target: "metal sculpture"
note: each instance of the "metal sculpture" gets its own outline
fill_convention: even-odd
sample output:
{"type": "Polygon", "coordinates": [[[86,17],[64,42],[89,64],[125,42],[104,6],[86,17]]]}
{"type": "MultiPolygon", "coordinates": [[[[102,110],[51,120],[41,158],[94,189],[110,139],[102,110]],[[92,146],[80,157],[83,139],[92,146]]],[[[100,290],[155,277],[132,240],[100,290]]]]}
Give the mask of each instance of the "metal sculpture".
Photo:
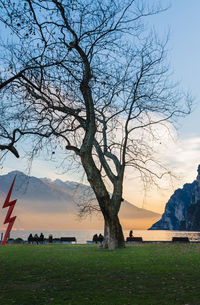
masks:
{"type": "Polygon", "coordinates": [[[8,193],[6,199],[2,208],[4,208],[9,207],[5,220],[4,219],[4,224],[8,223],[8,226],[6,231],[2,242],[1,245],[5,245],[8,238],[12,229],[14,223],[16,219],[16,216],[12,217],[11,216],[12,213],[17,200],[17,199],[10,201],[10,199],[13,187],[15,182],[16,176],[16,174],[13,180],[12,184],[8,193]]]}

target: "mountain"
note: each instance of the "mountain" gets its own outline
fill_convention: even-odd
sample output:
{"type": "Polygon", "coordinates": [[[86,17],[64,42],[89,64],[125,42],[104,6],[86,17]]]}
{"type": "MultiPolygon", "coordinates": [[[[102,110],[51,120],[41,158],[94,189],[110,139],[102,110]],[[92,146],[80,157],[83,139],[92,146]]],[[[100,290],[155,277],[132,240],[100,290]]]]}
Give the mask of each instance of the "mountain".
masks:
{"type": "MultiPolygon", "coordinates": [[[[30,177],[19,171],[14,171],[0,177],[0,198],[3,205],[4,201],[15,175],[16,175],[16,179],[12,193],[11,200],[18,199],[12,215],[17,215],[17,219],[15,225],[16,228],[22,227],[28,230],[32,230],[36,229],[47,230],[52,229],[57,230],[103,229],[103,219],[101,215],[94,215],[80,219],[78,216],[78,204],[86,200],[90,200],[94,198],[93,190],[90,187],[80,183],[67,181],[64,182],[58,179],[54,180],[54,181],[48,178],[41,178],[41,179],[31,176],[30,177]]],[[[120,220],[124,229],[140,229],[147,228],[154,222],[159,219],[160,215],[147,210],[138,208],[126,201],[123,201],[119,215],[120,220]]],[[[0,215],[0,220],[2,224],[8,209],[3,209],[0,215]]]]}
{"type": "Polygon", "coordinates": [[[197,170],[198,174],[196,180],[191,183],[184,184],[183,189],[177,189],[174,193],[170,198],[166,205],[165,210],[160,220],[153,224],[150,230],[189,230],[191,231],[200,230],[200,165],[197,170]]]}
{"type": "Polygon", "coordinates": [[[13,193],[13,197],[15,197],[19,200],[22,200],[23,204],[23,208],[34,211],[39,211],[40,213],[53,212],[57,211],[64,212],[71,211],[75,212],[76,209],[72,195],[67,190],[63,191],[56,187],[52,187],[50,184],[45,182],[38,178],[34,177],[29,177],[21,172],[13,171],[6,175],[0,176],[0,192],[7,194],[12,182],[15,175],[16,175],[16,180],[14,186],[13,193]]]}
{"type": "Polygon", "coordinates": [[[187,209],[186,214],[185,220],[182,223],[182,228],[183,230],[192,231],[200,231],[200,165],[198,168],[198,173],[196,181],[193,192],[192,193],[192,198],[191,203],[187,209]]]}

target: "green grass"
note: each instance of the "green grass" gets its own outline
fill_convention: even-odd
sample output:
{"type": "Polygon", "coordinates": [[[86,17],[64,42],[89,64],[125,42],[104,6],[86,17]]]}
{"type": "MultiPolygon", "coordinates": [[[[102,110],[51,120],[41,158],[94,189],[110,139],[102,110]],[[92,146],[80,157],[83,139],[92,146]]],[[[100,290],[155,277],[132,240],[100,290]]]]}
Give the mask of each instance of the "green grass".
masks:
{"type": "Polygon", "coordinates": [[[14,304],[21,305],[38,305],[42,304],[55,305],[71,304],[90,305],[129,305],[176,305],[200,305],[200,244],[134,244],[124,249],[113,251],[103,250],[94,245],[12,245],[0,246],[0,305],[14,304]]]}

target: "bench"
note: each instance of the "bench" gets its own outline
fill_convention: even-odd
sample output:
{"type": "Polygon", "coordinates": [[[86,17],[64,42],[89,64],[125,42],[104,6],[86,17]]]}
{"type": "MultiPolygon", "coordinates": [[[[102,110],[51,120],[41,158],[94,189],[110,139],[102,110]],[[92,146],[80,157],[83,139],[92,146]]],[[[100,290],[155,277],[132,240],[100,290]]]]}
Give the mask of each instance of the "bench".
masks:
{"type": "Polygon", "coordinates": [[[73,242],[77,242],[76,238],[74,237],[61,237],[60,240],[61,242],[65,242],[69,243],[73,242]]]}
{"type": "Polygon", "coordinates": [[[97,237],[97,238],[94,239],[96,240],[87,240],[86,243],[90,244],[94,244],[101,243],[101,245],[104,239],[103,237],[103,239],[101,238],[97,237]]]}
{"type": "Polygon", "coordinates": [[[96,239],[92,241],[95,243],[100,243],[98,242],[102,243],[104,238],[99,237],[101,238],[98,237],[96,238],[94,238],[96,239]]]}
{"type": "Polygon", "coordinates": [[[188,237],[173,237],[172,240],[172,242],[186,242],[186,243],[190,242],[188,237]]]}
{"type": "Polygon", "coordinates": [[[142,237],[127,237],[126,240],[126,242],[143,242],[143,241],[142,237]]]}

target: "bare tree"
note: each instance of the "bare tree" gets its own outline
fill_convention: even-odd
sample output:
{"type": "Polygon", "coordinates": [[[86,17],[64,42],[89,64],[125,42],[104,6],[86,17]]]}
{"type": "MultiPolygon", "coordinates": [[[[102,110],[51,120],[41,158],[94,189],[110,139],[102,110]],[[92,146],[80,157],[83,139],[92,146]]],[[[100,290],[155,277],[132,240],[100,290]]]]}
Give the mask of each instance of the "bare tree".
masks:
{"type": "MultiPolygon", "coordinates": [[[[18,158],[19,158],[19,156],[18,152],[14,146],[15,141],[15,137],[11,136],[7,130],[6,127],[5,122],[3,122],[1,121],[0,123],[1,137],[4,142],[5,138],[7,143],[9,140],[9,143],[0,144],[0,150],[2,151],[7,150],[5,151],[9,151],[12,153],[18,158]]],[[[26,71],[26,69],[23,69],[23,70],[17,73],[16,73],[12,76],[11,76],[7,79],[2,79],[0,76],[0,90],[6,87],[16,79],[20,78],[22,74],[22,73],[26,71]]],[[[2,110],[4,109],[1,109],[1,117],[3,117],[3,113],[2,110]]]]}
{"type": "Polygon", "coordinates": [[[170,76],[166,62],[165,49],[166,41],[161,42],[154,33],[145,28],[143,19],[163,11],[160,7],[145,7],[146,1],[127,0],[123,1],[113,0],[87,0],[83,1],[73,0],[0,0],[1,22],[6,24],[12,37],[12,45],[6,44],[11,54],[6,59],[9,78],[21,71],[20,77],[16,77],[1,90],[1,115],[0,136],[5,139],[11,137],[13,144],[27,137],[41,148],[53,144],[73,153],[83,166],[88,180],[94,192],[105,221],[104,238],[104,248],[113,249],[124,246],[124,237],[118,216],[123,194],[123,180],[126,167],[130,166],[139,172],[141,176],[153,181],[157,177],[161,177],[165,172],[160,170],[153,156],[152,144],[156,136],[155,127],[179,115],[183,115],[190,110],[184,108],[183,95],[177,92],[170,82],[170,76]]]}
{"type": "MultiPolygon", "coordinates": [[[[0,77],[0,90],[3,90],[5,86],[7,91],[8,86],[16,80],[21,78],[22,77],[23,78],[24,73],[29,70],[39,69],[43,69],[43,68],[48,66],[48,67],[53,65],[58,64],[58,62],[54,62],[53,64],[40,65],[38,66],[34,64],[32,66],[32,62],[26,62],[21,63],[24,68],[18,69],[20,71],[17,71],[16,67],[14,70],[13,67],[15,67],[15,63],[12,60],[12,55],[10,59],[9,57],[9,68],[6,68],[3,64],[4,68],[3,78],[1,75],[0,77]],[[7,72],[13,76],[8,76],[6,77],[7,72]]],[[[2,140],[7,142],[9,143],[0,144],[0,150],[3,151],[9,151],[14,154],[17,158],[19,158],[19,154],[14,145],[19,141],[20,137],[16,137],[16,133],[15,131],[10,133],[6,127],[8,122],[2,120],[2,122],[0,123],[1,135],[2,140]]],[[[2,106],[1,111],[1,116],[3,120],[4,115],[3,112],[5,109],[4,110],[2,106]]],[[[4,56],[3,59],[3,63],[5,59],[5,57],[4,56]]],[[[7,46],[4,46],[4,50],[5,48],[7,46]]],[[[8,117],[5,118],[8,120],[8,117]]],[[[7,53],[6,56],[7,58],[7,53]]]]}

